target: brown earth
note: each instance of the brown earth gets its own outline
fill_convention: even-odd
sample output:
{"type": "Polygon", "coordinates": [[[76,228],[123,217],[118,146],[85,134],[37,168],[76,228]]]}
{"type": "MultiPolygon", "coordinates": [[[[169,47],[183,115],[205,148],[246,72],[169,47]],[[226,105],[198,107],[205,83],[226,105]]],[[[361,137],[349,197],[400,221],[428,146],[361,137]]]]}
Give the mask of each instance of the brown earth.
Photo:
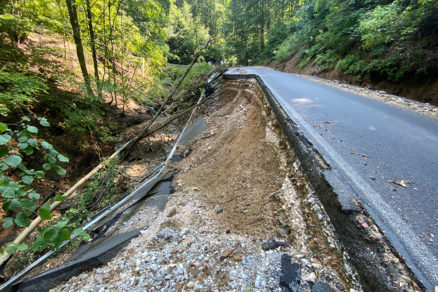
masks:
{"type": "Polygon", "coordinates": [[[214,114],[215,118],[211,120],[213,130],[209,133],[215,137],[205,144],[206,149],[191,156],[190,161],[194,164],[189,172],[181,174],[181,178],[185,184],[197,186],[206,193],[205,202],[224,211],[220,215],[219,223],[236,232],[241,231],[252,235],[275,234],[275,220],[278,203],[269,196],[279,190],[286,174],[275,147],[265,139],[266,135],[266,125],[268,117],[264,116],[260,96],[255,95],[253,99],[242,88],[237,93],[231,90],[224,96],[222,102],[223,106],[214,114]]]}

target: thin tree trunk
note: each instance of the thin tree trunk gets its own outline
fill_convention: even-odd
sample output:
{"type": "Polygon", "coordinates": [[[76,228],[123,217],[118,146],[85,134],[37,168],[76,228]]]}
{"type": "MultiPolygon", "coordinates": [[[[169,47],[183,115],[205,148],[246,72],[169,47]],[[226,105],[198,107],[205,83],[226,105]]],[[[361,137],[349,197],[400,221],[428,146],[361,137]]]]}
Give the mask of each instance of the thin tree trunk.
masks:
{"type": "Polygon", "coordinates": [[[72,0],[65,0],[67,5],[71,25],[74,39],[76,47],[77,55],[79,63],[81,69],[85,84],[87,93],[90,97],[94,95],[91,87],[90,80],[87,69],[86,65],[85,58],[82,41],[80,33],[80,27],[77,14],[76,3],[72,3],[72,0]]]}
{"type": "Polygon", "coordinates": [[[94,73],[96,81],[97,89],[99,98],[102,99],[102,90],[99,78],[97,55],[95,41],[95,36],[93,27],[91,10],[90,1],[86,0],[86,5],[88,24],[92,54],[93,63],[94,67],[94,73]]]}

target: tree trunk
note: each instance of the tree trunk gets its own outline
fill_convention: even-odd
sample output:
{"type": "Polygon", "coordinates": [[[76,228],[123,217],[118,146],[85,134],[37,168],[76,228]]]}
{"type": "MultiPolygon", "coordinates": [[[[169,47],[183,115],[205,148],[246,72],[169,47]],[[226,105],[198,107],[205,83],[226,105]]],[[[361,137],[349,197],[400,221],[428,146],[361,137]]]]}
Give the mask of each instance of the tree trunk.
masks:
{"type": "Polygon", "coordinates": [[[72,4],[72,0],[65,0],[67,5],[69,16],[73,34],[73,37],[75,42],[77,55],[79,63],[81,69],[85,84],[87,93],[90,97],[93,96],[93,92],[91,88],[90,79],[87,70],[84,53],[82,41],[80,33],[80,27],[77,14],[76,3],[72,4]]]}
{"type": "Polygon", "coordinates": [[[86,0],[86,5],[88,25],[90,38],[90,42],[91,46],[93,63],[94,69],[94,73],[96,81],[97,89],[99,98],[102,99],[102,88],[100,83],[99,76],[97,57],[96,47],[95,42],[95,38],[92,20],[91,8],[89,0],[86,0]]]}

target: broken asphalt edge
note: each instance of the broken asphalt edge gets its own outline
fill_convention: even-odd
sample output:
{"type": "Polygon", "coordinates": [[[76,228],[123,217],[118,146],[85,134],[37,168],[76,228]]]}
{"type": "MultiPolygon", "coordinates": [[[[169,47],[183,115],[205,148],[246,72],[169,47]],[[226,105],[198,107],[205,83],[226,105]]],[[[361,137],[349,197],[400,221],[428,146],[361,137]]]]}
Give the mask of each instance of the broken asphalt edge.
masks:
{"type": "MultiPolygon", "coordinates": [[[[395,287],[388,283],[388,279],[394,279],[395,264],[385,261],[383,242],[370,238],[364,230],[359,227],[359,223],[356,219],[355,213],[360,212],[370,214],[372,219],[376,222],[381,222],[374,214],[373,210],[362,205],[359,206],[353,202],[350,194],[354,192],[353,187],[342,181],[339,171],[335,169],[330,169],[318,151],[308,139],[298,126],[288,115],[260,76],[256,74],[225,74],[223,76],[225,80],[233,81],[255,79],[263,91],[287,139],[289,144],[296,154],[312,186],[330,218],[339,238],[358,274],[362,285],[365,291],[393,291],[395,287]]],[[[388,245],[405,263],[413,275],[420,287],[433,291],[432,285],[410,258],[410,256],[395,236],[391,236],[392,232],[380,224],[377,224],[384,232],[388,245]]]]}

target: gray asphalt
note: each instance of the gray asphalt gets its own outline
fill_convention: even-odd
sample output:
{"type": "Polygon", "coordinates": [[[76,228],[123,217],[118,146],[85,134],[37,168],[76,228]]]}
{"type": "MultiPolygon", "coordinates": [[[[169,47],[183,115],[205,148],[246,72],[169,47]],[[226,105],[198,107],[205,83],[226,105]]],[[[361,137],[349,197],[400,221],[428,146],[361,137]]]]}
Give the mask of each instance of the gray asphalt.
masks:
{"type": "Polygon", "coordinates": [[[226,74],[257,74],[274,95],[293,121],[302,129],[309,141],[313,143],[332,168],[336,167],[341,173],[345,182],[352,186],[356,191],[354,195],[369,211],[417,275],[424,276],[432,287],[438,284],[438,120],[430,118],[374,100],[292,75],[263,67],[245,67],[229,70],[226,74]],[[406,189],[391,182],[404,180],[408,182],[406,189]]]}

